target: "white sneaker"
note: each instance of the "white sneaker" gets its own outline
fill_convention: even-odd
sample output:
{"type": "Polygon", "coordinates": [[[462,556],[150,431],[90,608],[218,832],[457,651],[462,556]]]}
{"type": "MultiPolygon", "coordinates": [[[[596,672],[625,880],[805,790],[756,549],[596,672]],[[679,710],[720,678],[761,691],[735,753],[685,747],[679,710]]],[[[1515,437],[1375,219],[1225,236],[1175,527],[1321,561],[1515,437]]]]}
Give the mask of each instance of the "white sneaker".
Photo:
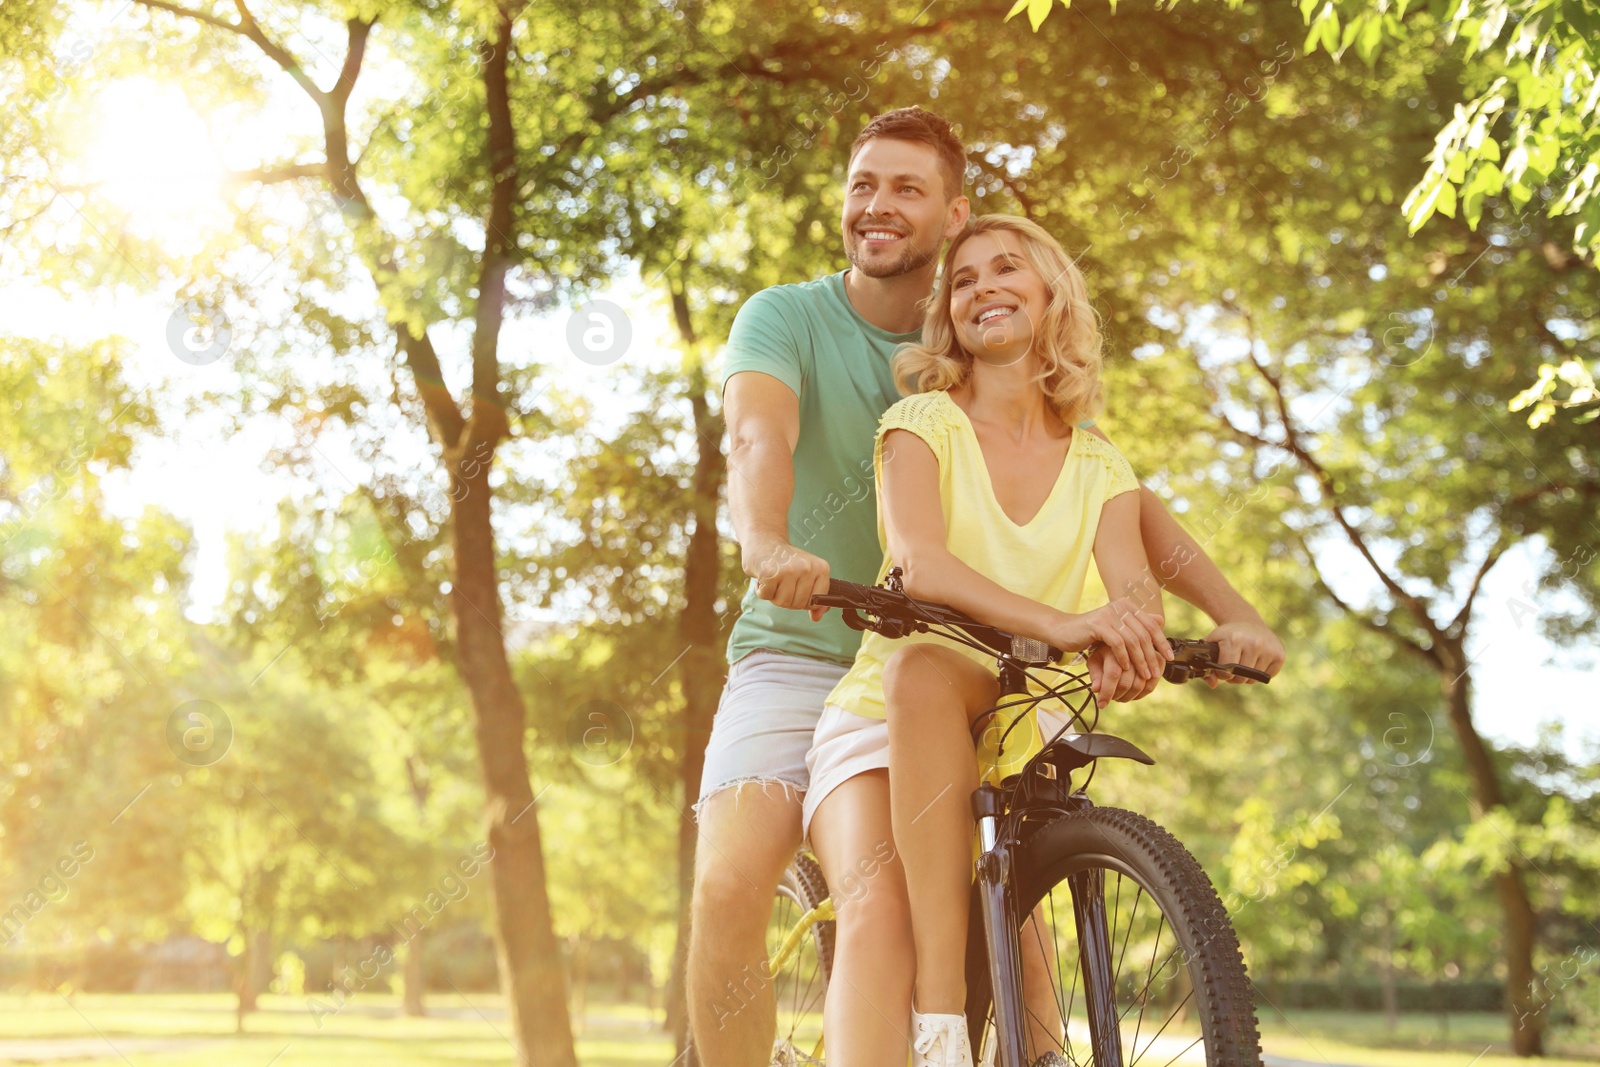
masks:
{"type": "Polygon", "coordinates": [[[913,1053],[910,1067],[973,1067],[973,1059],[969,1041],[965,1016],[961,1014],[922,1014],[913,1009],[912,1016],[913,1053]]]}

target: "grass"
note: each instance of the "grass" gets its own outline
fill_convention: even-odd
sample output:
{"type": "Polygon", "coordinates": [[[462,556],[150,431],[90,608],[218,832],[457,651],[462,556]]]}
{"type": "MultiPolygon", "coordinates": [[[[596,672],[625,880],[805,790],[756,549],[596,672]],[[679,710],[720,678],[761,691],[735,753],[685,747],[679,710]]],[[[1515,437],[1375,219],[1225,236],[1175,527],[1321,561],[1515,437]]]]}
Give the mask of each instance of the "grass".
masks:
{"type": "MultiPolygon", "coordinates": [[[[395,997],[358,993],[343,1010],[317,1019],[303,997],[264,995],[260,1009],[246,1018],[244,1034],[235,1034],[232,996],[225,994],[78,994],[69,1002],[58,994],[0,995],[0,1064],[20,1050],[12,1042],[51,1039],[84,1042],[82,1058],[47,1060],[54,1067],[302,1067],[446,1067],[513,1067],[509,1032],[498,995],[433,995],[429,1001],[429,1018],[399,1018],[395,997]]],[[[1486,1014],[1450,1015],[1447,1033],[1437,1015],[1403,1015],[1394,1034],[1389,1034],[1380,1015],[1263,1009],[1260,1016],[1267,1053],[1305,1061],[1376,1067],[1527,1067],[1509,1053],[1505,1017],[1486,1014]]],[[[659,1016],[642,1005],[610,1004],[594,1006],[577,1041],[583,1067],[664,1067],[673,1059],[671,1042],[658,1026],[659,1016]]],[[[1600,1048],[1563,1047],[1557,1040],[1539,1067],[1591,1067],[1600,1061],[1600,1048]]]]}
{"type": "MultiPolygon", "coordinates": [[[[1269,1054],[1319,1063],[1329,1062],[1366,1067],[1508,1067],[1527,1067],[1529,1061],[1510,1054],[1508,1017],[1498,1013],[1426,1014],[1402,1014],[1394,1031],[1390,1033],[1381,1014],[1294,1010],[1284,1013],[1263,1006],[1259,1013],[1264,1048],[1269,1054]]],[[[1600,1048],[1576,1044],[1557,1035],[1546,1040],[1547,1057],[1535,1062],[1541,1067],[1591,1067],[1600,1061],[1600,1048]]]]}
{"type": "MultiPolygon", "coordinates": [[[[455,1063],[471,1067],[511,1067],[515,1060],[500,998],[495,994],[430,996],[428,1018],[399,1018],[394,996],[356,994],[342,1011],[316,1018],[304,997],[266,995],[260,999],[260,1010],[246,1017],[244,1034],[234,1034],[233,997],[227,994],[78,994],[71,999],[48,993],[0,996],[0,1062],[29,1062],[6,1057],[19,1051],[11,1042],[45,1038],[85,1040],[97,1054],[80,1058],[47,1060],[54,1067],[269,1067],[444,1067],[455,1063]]],[[[672,1043],[643,1006],[609,1005],[592,1010],[577,1044],[584,1067],[662,1067],[672,1060],[672,1043]]]]}

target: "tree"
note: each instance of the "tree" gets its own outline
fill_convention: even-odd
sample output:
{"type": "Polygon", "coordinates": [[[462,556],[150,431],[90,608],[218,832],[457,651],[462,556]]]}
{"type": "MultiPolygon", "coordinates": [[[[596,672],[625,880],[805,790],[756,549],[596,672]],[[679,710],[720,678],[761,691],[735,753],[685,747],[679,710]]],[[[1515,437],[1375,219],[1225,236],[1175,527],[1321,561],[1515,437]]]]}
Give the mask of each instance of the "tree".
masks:
{"type": "MultiPolygon", "coordinates": [[[[1453,219],[1459,198],[1463,218],[1476,230],[1487,198],[1504,195],[1516,209],[1547,193],[1550,182],[1564,182],[1548,214],[1577,216],[1571,242],[1577,255],[1591,262],[1600,242],[1600,198],[1591,202],[1600,171],[1600,13],[1590,4],[1554,5],[1538,0],[1431,0],[1413,5],[1409,0],[1298,0],[1297,6],[1310,30],[1302,46],[1308,57],[1320,49],[1337,61],[1351,48],[1372,67],[1386,44],[1405,43],[1419,27],[1426,38],[1437,39],[1430,31],[1443,26],[1443,43],[1457,48],[1467,64],[1461,87],[1471,98],[1454,106],[1453,117],[1439,130],[1426,172],[1402,205],[1414,234],[1436,213],[1453,219]]],[[[1006,19],[1026,11],[1035,32],[1051,13],[1057,0],[1017,0],[1006,19]]],[[[1245,7],[1244,0],[1224,0],[1232,11],[1245,7]]],[[[1166,8],[1174,9],[1180,0],[1167,0],[1166,8]]]]}
{"type": "MultiPolygon", "coordinates": [[[[494,877],[500,965],[520,1050],[536,1062],[563,1065],[574,1060],[525,746],[526,699],[516,686],[505,645],[494,505],[500,447],[515,433],[531,429],[531,374],[501,353],[501,327],[511,317],[587,287],[621,264],[644,232],[629,226],[626,180],[655,171],[654,155],[682,133],[691,94],[702,109],[727,100],[731,85],[750,91],[811,85],[870,56],[877,42],[803,12],[785,23],[743,8],[714,16],[695,4],[675,14],[698,25],[691,33],[650,4],[524,8],[521,4],[298,6],[287,12],[139,0],[140,30],[100,43],[96,56],[123,50],[134,69],[145,69],[147,47],[204,72],[191,92],[260,101],[281,78],[310,106],[300,131],[236,176],[237,233],[252,246],[277,249],[294,312],[272,329],[255,328],[243,311],[262,284],[261,265],[216,244],[182,261],[121,226],[127,212],[94,211],[119,240],[98,251],[86,230],[64,255],[35,250],[35,261],[98,258],[105,273],[142,284],[174,274],[183,281],[182,295],[247,339],[255,395],[314,435],[327,425],[345,424],[377,452],[385,430],[426,425],[430,458],[449,498],[438,518],[450,542],[452,654],[473,701],[494,877]],[[303,343],[364,356],[323,368],[308,385],[262,357],[303,343]],[[367,100],[362,72],[374,64],[407,71],[399,100],[367,100]],[[452,325],[461,327],[465,357],[435,347],[434,333],[452,325]],[[405,367],[391,376],[381,348],[387,341],[405,367]]],[[[60,131],[70,121],[50,100],[93,76],[52,62],[62,16],[47,7],[8,9],[4,25],[33,62],[17,92],[34,112],[16,147],[33,218],[48,220],[63,187],[47,179],[62,156],[60,131]]],[[[895,28],[901,39],[933,32],[925,25],[895,28]]],[[[893,24],[875,9],[861,17],[893,24]]]]}
{"type": "Polygon", "coordinates": [[[237,1012],[239,1028],[270,980],[280,941],[364,931],[373,920],[373,904],[383,898],[373,891],[391,881],[395,864],[405,859],[402,841],[383,818],[366,747],[376,734],[351,707],[332,694],[309,689],[288,670],[261,672],[252,684],[242,686],[227,660],[216,656],[191,684],[207,679],[189,730],[227,730],[248,742],[216,752],[216,739],[204,737],[203,753],[185,773],[186,832],[178,860],[186,872],[187,908],[197,933],[229,944],[240,953],[237,1012]],[[308,781],[324,784],[318,791],[303,788],[308,781]]]}
{"type": "MultiPolygon", "coordinates": [[[[1444,40],[1469,60],[1461,83],[1465,102],[1457,103],[1427,156],[1428,167],[1400,206],[1415,234],[1434,214],[1454,218],[1458,203],[1470,229],[1477,230],[1487,200],[1502,196],[1519,211],[1535,200],[1552,200],[1547,216],[1576,216],[1568,251],[1551,241],[1542,250],[1554,269],[1600,265],[1600,199],[1593,199],[1600,168],[1600,12],[1591,4],[1550,4],[1540,0],[1434,0],[1414,6],[1407,0],[1298,0],[1298,8],[1310,30],[1302,46],[1309,57],[1320,49],[1338,61],[1351,47],[1371,67],[1386,44],[1402,44],[1417,31],[1432,39],[1435,27],[1445,27],[1444,40]]],[[[1597,401],[1592,373],[1580,357],[1541,364],[1535,383],[1512,400],[1512,411],[1533,405],[1528,424],[1537,428],[1559,407],[1587,407],[1597,401]],[[1572,389],[1565,401],[1556,399],[1558,379],[1572,389]]],[[[1055,0],[1017,0],[1006,19],[1025,11],[1035,32],[1053,10],[1055,0]]],[[[1578,346],[1592,347],[1594,334],[1581,327],[1578,346]]],[[[1230,9],[1241,9],[1244,0],[1225,0],[1230,9]]]]}
{"type": "MultiPolygon", "coordinates": [[[[1294,14],[1276,6],[1259,9],[1250,28],[1188,8],[1117,16],[1122,75],[1101,93],[1111,114],[1131,97],[1163,116],[1179,111],[1167,149],[1126,182],[1117,220],[1105,219],[1105,187],[1118,185],[1122,150],[1096,160],[1100,204],[1088,206],[1047,152],[1002,180],[1029,213],[1076,229],[1120,258],[1111,286],[1124,278],[1147,283],[1128,303],[1144,309],[1116,340],[1140,358],[1133,403],[1152,402],[1146,432],[1125,435],[1135,455],[1151,440],[1151,466],[1173,470],[1188,458],[1220,479],[1255,488],[1236,505],[1201,515],[1200,537],[1271,523],[1274,556],[1290,548],[1329,604],[1384,636],[1435,678],[1470,778],[1472,807],[1483,818],[1504,806],[1503,772],[1473,724],[1469,641],[1483,579],[1511,546],[1536,534],[1547,547],[1542,581],[1574,590],[1590,605],[1600,589],[1588,543],[1599,482],[1574,429],[1547,427],[1535,441],[1504,416],[1518,373],[1531,376],[1596,296],[1596,273],[1553,265],[1544,248],[1572,242],[1563,220],[1537,219],[1494,196],[1483,202],[1478,233],[1462,219],[1436,225],[1418,248],[1390,207],[1431,138],[1432,115],[1445,113],[1468,74],[1423,24],[1379,71],[1308,64],[1266,45],[1292,41],[1294,14]],[[1193,393],[1208,397],[1215,434],[1192,454],[1169,445],[1193,393]],[[1336,589],[1314,569],[1336,545],[1369,574],[1369,587],[1336,589]],[[1214,77],[1215,91],[1191,91],[1197,68],[1214,77]]],[[[1493,877],[1504,915],[1507,978],[1518,1021],[1533,977],[1535,914],[1523,866],[1513,855],[1493,877]]],[[[1077,113],[1054,84],[1027,84],[1023,93],[1043,124],[1077,113]]],[[[1538,1051],[1539,1029],[1515,1028],[1518,1051],[1538,1051]]],[[[1584,621],[1546,617],[1551,633],[1572,634],[1584,621]]],[[[1072,141],[1099,143],[1079,126],[1072,141]]]]}
{"type": "Polygon", "coordinates": [[[0,834],[5,853],[0,941],[40,948],[67,942],[84,917],[114,937],[135,940],[158,936],[182,919],[183,882],[160,876],[170,871],[170,848],[182,839],[182,821],[157,817],[148,793],[178,768],[163,739],[175,680],[189,662],[180,598],[187,579],[187,530],[155,507],[125,518],[108,507],[104,482],[129,465],[138,441],[157,423],[150,396],[127,382],[124,346],[111,340],[87,344],[0,337],[0,389],[8,411],[0,426],[0,834]]]}

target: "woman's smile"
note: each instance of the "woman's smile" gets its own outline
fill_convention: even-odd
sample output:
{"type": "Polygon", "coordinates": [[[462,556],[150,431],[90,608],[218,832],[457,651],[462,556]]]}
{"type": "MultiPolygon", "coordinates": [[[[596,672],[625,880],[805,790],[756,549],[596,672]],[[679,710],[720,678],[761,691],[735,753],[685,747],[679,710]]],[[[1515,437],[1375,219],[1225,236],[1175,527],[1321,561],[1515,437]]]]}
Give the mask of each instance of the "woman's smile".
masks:
{"type": "Polygon", "coordinates": [[[1013,233],[983,233],[964,243],[952,264],[951,314],[962,348],[985,362],[1012,362],[1026,354],[1032,345],[1037,323],[1048,303],[1049,295],[1043,280],[1024,256],[1020,240],[1013,233]]]}

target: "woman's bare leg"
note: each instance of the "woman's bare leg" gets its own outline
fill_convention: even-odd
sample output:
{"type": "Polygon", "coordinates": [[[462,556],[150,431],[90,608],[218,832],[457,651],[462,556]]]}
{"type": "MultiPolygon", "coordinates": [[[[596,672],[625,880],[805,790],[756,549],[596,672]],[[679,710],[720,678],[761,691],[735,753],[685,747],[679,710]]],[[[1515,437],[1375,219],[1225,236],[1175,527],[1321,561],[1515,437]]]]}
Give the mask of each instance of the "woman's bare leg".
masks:
{"type": "Polygon", "coordinates": [[[998,686],[992,672],[952,650],[923,643],[900,648],[885,666],[884,681],[890,737],[890,794],[895,842],[904,867],[916,949],[915,1009],[926,1014],[959,1014],[965,1009],[965,958],[972,859],[973,822],[969,799],[979,780],[969,723],[995,703],[998,686]]]}
{"type": "Polygon", "coordinates": [[[810,838],[829,886],[837,917],[834,964],[823,1014],[828,1067],[903,1067],[909,1057],[911,997],[915,960],[904,873],[893,842],[887,771],[864,772],[839,786],[822,801],[812,820],[810,838]]]}

